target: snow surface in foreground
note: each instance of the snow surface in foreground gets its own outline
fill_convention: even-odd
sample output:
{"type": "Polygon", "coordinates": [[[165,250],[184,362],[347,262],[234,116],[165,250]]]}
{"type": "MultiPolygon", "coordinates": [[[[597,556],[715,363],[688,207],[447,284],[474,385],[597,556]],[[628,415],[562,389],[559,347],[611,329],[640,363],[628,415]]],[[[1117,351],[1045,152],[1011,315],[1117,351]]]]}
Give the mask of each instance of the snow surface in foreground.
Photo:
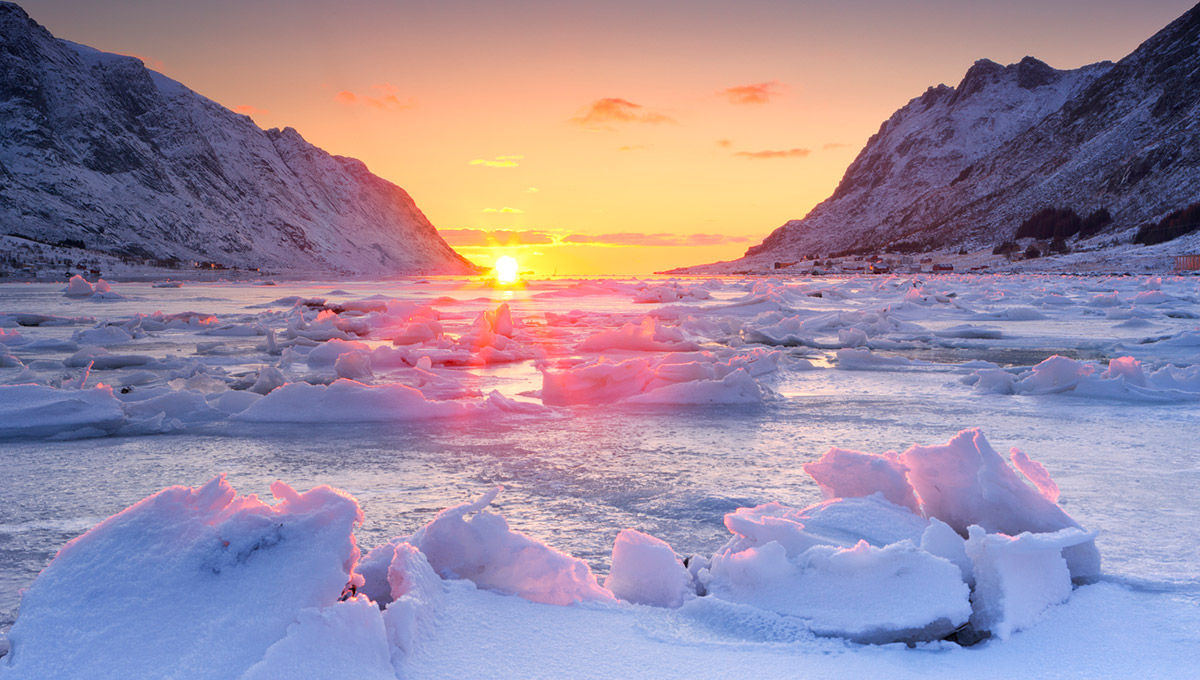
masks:
{"type": "MultiPolygon", "coordinates": [[[[853,485],[853,492],[798,511],[773,503],[727,514],[729,541],[711,557],[691,556],[684,565],[665,542],[630,529],[617,534],[607,588],[599,584],[587,564],[510,528],[504,518],[486,510],[501,489],[445,511],[415,533],[378,546],[362,559],[353,532],[364,518],[354,498],[324,485],[302,494],[280,481],[271,486],[275,504],[236,494],[222,474],[201,488],[169,487],[102,522],[64,547],[26,592],[0,670],[3,678],[184,676],[198,678],[348,677],[607,676],[691,677],[692,670],[678,665],[702,660],[763,677],[794,676],[794,663],[839,669],[896,663],[896,655],[912,656],[904,665],[940,671],[987,656],[990,671],[1019,673],[1048,660],[1023,657],[1020,631],[1038,627],[1078,629],[1102,597],[1133,618],[1147,614],[1137,593],[1096,582],[1100,560],[1090,534],[1004,463],[976,429],[938,447],[914,446],[898,457],[833,450],[812,467],[828,491],[853,485]],[[853,643],[908,642],[904,645],[854,652],[853,643]],[[948,484],[939,491],[925,485],[932,478],[948,484]],[[991,637],[977,650],[959,647],[991,637]],[[987,530],[999,525],[1016,535],[987,530]],[[905,506],[887,500],[898,493],[905,506]]],[[[1195,630],[1188,640],[1135,636],[1134,645],[1152,644],[1160,669],[1194,658],[1195,630]]],[[[1051,482],[1037,463],[1021,453],[1021,465],[1043,486],[1051,482]]],[[[1193,608],[1169,608],[1159,616],[1199,621],[1193,608]]],[[[1090,621],[1092,635],[1112,621],[1090,621]]],[[[1038,646],[1062,633],[1035,637],[1038,646]]]]}

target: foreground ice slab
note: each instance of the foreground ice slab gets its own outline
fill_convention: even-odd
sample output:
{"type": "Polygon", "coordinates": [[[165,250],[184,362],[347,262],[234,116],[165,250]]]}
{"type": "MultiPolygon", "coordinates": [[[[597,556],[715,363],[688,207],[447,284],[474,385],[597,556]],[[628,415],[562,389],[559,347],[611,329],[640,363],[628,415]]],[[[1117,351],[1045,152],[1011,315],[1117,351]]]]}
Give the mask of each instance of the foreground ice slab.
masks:
{"type": "MultiPolygon", "coordinates": [[[[488,510],[501,488],[444,510],[417,531],[382,544],[360,561],[353,531],[363,518],[355,499],[325,486],[301,494],[280,481],[272,485],[275,505],[235,494],[222,475],[200,489],[170,487],[113,516],[64,547],[26,593],[0,672],[2,678],[184,676],[206,678],[343,677],[388,678],[418,664],[463,606],[483,614],[495,606],[514,615],[533,605],[572,611],[563,622],[612,620],[615,613],[638,611],[647,630],[707,629],[715,639],[799,643],[827,636],[862,643],[1007,640],[1050,616],[1073,596],[1074,564],[1099,568],[1092,533],[1084,532],[1052,502],[1057,489],[1045,468],[1022,454],[1013,458],[1037,487],[1023,483],[973,429],[941,445],[880,456],[834,448],[810,469],[827,494],[844,493],[798,511],[775,502],[726,514],[730,538],[710,559],[692,555],[686,568],[667,543],[629,528],[616,535],[607,587],[600,586],[587,563],[510,528],[504,517],[488,510]]],[[[576,658],[561,656],[530,661],[560,674],[580,675],[576,658]]],[[[561,649],[577,649],[578,640],[562,640],[561,649]]],[[[486,640],[459,640],[467,649],[486,640]]],[[[494,622],[499,629],[515,623],[502,618],[494,622]]]]}
{"type": "Polygon", "coordinates": [[[235,678],[259,662],[270,648],[285,637],[302,638],[327,629],[356,625],[344,619],[356,617],[354,606],[322,613],[336,602],[359,555],[351,531],[363,518],[355,500],[327,486],[300,493],[279,481],[271,487],[278,502],[270,506],[254,496],[237,496],[222,475],[201,488],[170,487],[116,514],[64,547],[23,596],[19,619],[10,632],[12,650],[5,659],[4,678],[143,677],[235,678]]]}

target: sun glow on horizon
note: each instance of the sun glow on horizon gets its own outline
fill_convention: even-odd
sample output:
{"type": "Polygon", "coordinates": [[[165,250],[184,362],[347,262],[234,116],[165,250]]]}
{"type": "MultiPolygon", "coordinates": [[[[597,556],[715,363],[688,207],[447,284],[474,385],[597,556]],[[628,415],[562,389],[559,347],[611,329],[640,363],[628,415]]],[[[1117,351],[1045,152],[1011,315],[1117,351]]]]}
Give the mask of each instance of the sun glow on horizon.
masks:
{"type": "Polygon", "coordinates": [[[510,256],[505,255],[497,258],[494,265],[494,269],[498,283],[509,284],[516,282],[519,274],[519,265],[516,259],[510,256]]]}

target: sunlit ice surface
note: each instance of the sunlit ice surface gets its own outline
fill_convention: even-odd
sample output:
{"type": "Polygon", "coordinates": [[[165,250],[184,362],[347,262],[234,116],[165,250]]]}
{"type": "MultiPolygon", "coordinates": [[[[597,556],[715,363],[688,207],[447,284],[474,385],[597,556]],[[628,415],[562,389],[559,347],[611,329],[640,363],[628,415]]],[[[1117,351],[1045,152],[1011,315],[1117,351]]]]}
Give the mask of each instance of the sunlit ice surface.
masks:
{"type": "MultiPolygon", "coordinates": [[[[221,471],[241,493],[262,493],[278,478],[301,490],[328,483],[357,497],[366,517],[356,539],[365,552],[393,537],[413,533],[444,508],[503,485],[495,506],[514,527],[607,573],[614,536],[631,526],[665,540],[679,555],[711,554],[730,536],[722,521],[734,509],[775,501],[797,508],[822,500],[820,489],[800,468],[834,446],[876,452],[944,442],[961,429],[980,426],[999,452],[1015,445],[1046,466],[1061,490],[1060,503],[1085,529],[1099,530],[1105,580],[1130,587],[1153,606],[1200,600],[1197,481],[1195,365],[1200,308],[1194,279],[1043,277],[870,277],[790,280],[531,280],[525,288],[500,291],[481,281],[430,277],[384,282],[314,281],[273,284],[185,283],[181,288],[155,288],[149,283],[113,284],[121,299],[64,298],[61,284],[0,285],[5,353],[0,384],[39,382],[64,391],[95,361],[82,386],[111,385],[124,410],[95,422],[36,426],[37,412],[8,427],[0,447],[0,627],[7,629],[17,617],[18,595],[64,544],[108,516],[169,485],[199,486],[221,471]],[[443,406],[417,418],[388,418],[385,407],[336,412],[293,402],[268,414],[262,421],[235,417],[270,366],[288,383],[330,384],[341,375],[371,387],[405,385],[433,404],[479,409],[480,415],[445,415],[443,406]],[[721,388],[688,378],[756,355],[779,353],[751,372],[758,399],[743,384],[721,388]],[[645,362],[656,371],[631,381],[571,382],[574,368],[645,362]],[[485,403],[491,391],[530,410],[489,408],[485,403]],[[1032,370],[1054,354],[1075,363],[1032,370]],[[735,403],[687,403],[691,394],[735,403]]],[[[721,644],[746,643],[745,631],[705,631],[721,644]]],[[[1020,633],[1035,641],[1055,626],[1020,633]]]]}

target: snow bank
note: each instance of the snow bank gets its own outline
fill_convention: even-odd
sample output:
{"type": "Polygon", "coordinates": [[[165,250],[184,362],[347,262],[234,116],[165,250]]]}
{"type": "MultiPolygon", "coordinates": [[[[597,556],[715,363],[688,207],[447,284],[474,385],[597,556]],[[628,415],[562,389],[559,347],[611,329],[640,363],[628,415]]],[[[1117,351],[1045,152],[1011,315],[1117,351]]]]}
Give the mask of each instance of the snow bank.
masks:
{"type": "MultiPolygon", "coordinates": [[[[12,646],[5,678],[77,677],[84,669],[108,677],[235,678],[262,661],[257,677],[276,676],[269,668],[286,668],[313,641],[354,643],[352,638],[369,632],[362,603],[334,607],[359,554],[351,529],[363,519],[355,500],[324,485],[301,494],[279,481],[271,486],[277,503],[269,506],[254,496],[238,496],[221,475],[201,488],[170,487],[109,518],[63,548],[23,595],[19,617],[9,634],[12,646]]],[[[360,641],[351,647],[356,655],[369,651],[371,645],[360,641]]],[[[322,652],[331,660],[337,649],[322,652]]]]}

